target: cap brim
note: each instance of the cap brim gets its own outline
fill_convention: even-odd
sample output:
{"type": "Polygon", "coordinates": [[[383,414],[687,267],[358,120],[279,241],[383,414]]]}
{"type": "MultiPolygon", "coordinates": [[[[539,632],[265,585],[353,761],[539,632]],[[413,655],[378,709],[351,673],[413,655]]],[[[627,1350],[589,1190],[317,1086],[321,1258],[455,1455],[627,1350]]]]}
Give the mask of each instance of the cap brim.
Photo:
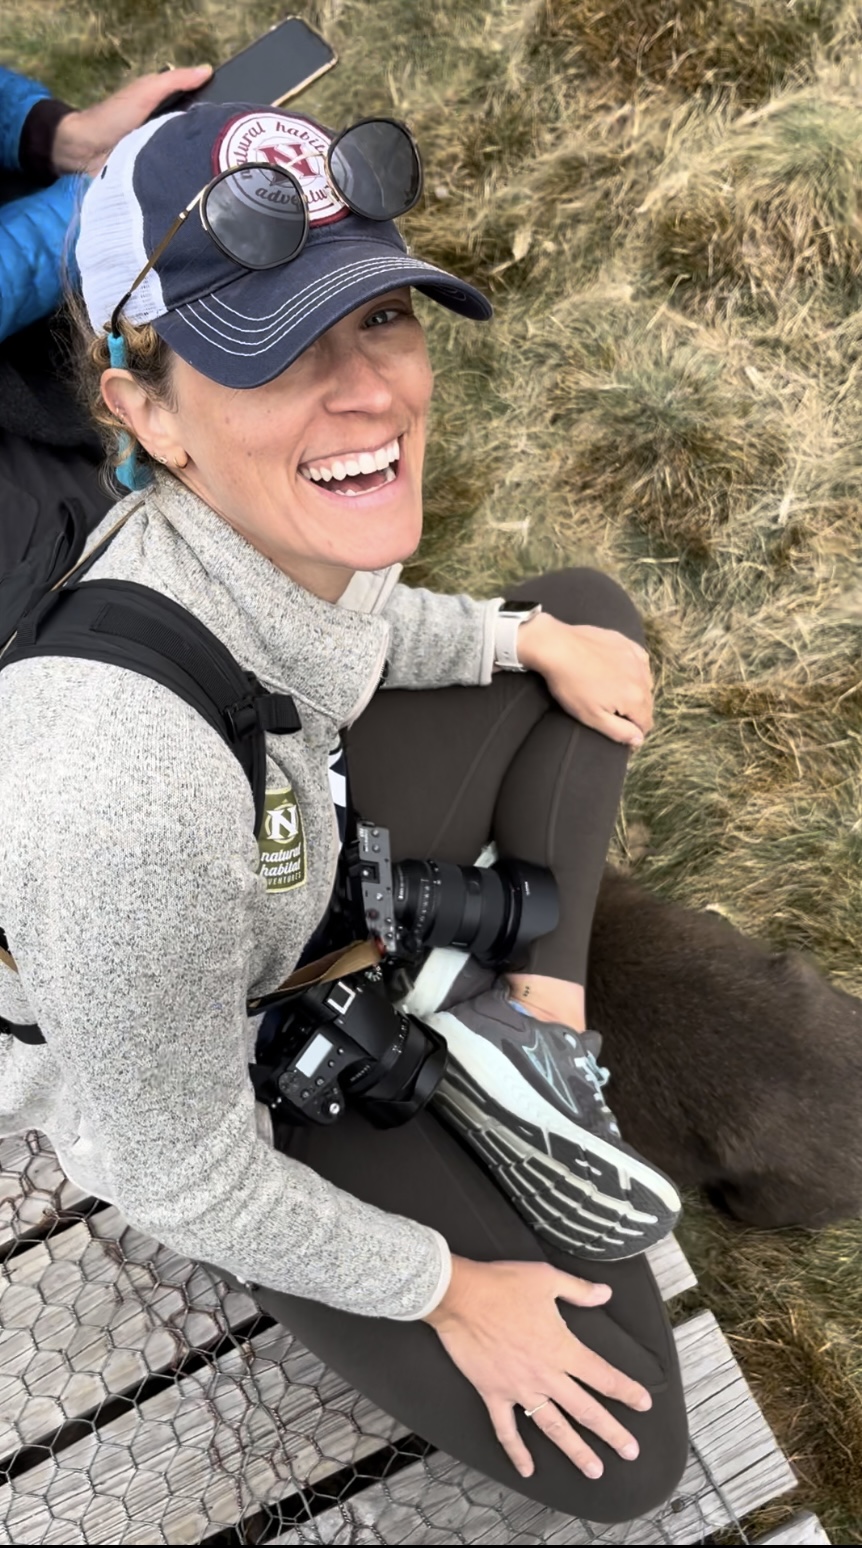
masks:
{"type": "Polygon", "coordinates": [[[474,320],[489,320],[494,309],[477,289],[432,265],[398,250],[391,243],[366,240],[352,244],[337,242],[315,244],[313,270],[305,269],[305,252],[295,262],[272,269],[248,272],[210,295],[181,306],[152,321],[157,332],[188,364],[215,382],[233,388],[251,388],[269,382],[286,370],[318,337],[361,304],[395,288],[411,285],[452,311],[474,320]]]}

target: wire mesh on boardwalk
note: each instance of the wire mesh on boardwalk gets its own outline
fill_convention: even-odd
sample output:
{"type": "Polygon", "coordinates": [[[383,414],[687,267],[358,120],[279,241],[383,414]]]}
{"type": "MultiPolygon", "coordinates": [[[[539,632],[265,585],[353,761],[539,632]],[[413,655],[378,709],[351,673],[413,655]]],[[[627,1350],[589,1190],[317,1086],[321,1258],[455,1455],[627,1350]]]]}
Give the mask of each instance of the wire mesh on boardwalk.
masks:
{"type": "MultiPolygon", "coordinates": [[[[694,1439],[689,1467],[674,1498],[649,1521],[602,1529],[546,1510],[430,1448],[357,1393],[242,1294],[127,1224],[117,1209],[86,1197],[64,1177],[44,1137],[34,1133],[0,1142],[0,1541],[13,1544],[240,1543],[555,1543],[697,1542],[793,1484],[793,1478],[713,1318],[705,1312],[677,1329],[694,1439]]],[[[692,1285],[693,1276],[671,1240],[653,1262],[666,1296],[692,1285]]]]}

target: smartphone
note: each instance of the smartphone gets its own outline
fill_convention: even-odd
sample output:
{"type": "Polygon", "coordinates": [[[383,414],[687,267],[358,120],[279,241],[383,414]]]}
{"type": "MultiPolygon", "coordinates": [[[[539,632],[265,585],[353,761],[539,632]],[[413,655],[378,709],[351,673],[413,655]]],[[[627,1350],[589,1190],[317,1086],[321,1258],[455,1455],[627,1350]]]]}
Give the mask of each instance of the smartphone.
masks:
{"type": "Polygon", "coordinates": [[[331,69],[337,63],[337,54],[321,35],[300,17],[290,16],[217,68],[207,83],[194,93],[176,93],[165,100],[151,117],[186,108],[197,102],[229,103],[234,101],[264,103],[279,106],[331,69]]]}

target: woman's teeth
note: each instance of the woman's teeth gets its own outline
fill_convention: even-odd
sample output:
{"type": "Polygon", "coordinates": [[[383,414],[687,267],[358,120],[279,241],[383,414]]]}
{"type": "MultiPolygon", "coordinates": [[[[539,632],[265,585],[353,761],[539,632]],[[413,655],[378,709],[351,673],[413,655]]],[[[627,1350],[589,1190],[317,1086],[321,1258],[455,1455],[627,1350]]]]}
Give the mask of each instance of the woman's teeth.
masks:
{"type": "MultiPolygon", "coordinates": [[[[340,482],[347,478],[379,472],[385,472],[386,476],[383,482],[388,483],[394,480],[395,474],[391,465],[399,460],[400,453],[398,438],[376,451],[365,451],[334,459],[327,463],[301,464],[299,470],[306,479],[316,482],[340,482]]],[[[362,491],[346,490],[342,493],[357,493],[362,491]]]]}

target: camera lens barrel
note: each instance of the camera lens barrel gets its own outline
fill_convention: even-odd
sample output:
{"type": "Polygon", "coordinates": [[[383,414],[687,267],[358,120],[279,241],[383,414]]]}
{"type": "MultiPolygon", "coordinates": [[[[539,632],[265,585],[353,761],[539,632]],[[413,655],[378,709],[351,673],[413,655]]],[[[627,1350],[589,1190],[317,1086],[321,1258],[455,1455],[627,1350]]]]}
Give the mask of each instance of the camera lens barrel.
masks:
{"type": "Polygon", "coordinates": [[[396,921],[404,936],[421,950],[441,945],[464,949],[485,965],[502,967],[515,964],[531,941],[554,929],[559,919],[558,891],[552,873],[528,862],[506,859],[489,868],[468,867],[432,860],[409,860],[393,865],[393,896],[396,921]]]}

